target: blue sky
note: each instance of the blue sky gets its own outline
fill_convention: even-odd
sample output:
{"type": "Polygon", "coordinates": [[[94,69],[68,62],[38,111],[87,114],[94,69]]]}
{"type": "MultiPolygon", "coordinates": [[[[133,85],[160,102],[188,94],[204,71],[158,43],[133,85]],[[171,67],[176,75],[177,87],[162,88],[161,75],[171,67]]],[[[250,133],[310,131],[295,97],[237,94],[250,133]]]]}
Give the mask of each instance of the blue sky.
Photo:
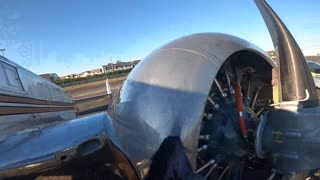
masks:
{"type": "MultiPolygon", "coordinates": [[[[265,50],[272,50],[273,46],[266,27],[253,1],[248,0],[124,0],[25,0],[0,0],[0,48],[6,48],[5,56],[10,59],[38,74],[56,72],[59,76],[63,75],[80,72],[101,67],[101,65],[117,60],[128,61],[135,59],[142,59],[155,49],[170,41],[185,35],[202,32],[221,32],[234,35],[250,41],[265,50]]],[[[296,39],[301,48],[320,48],[320,0],[268,0],[269,3],[282,19],[296,39]]]]}

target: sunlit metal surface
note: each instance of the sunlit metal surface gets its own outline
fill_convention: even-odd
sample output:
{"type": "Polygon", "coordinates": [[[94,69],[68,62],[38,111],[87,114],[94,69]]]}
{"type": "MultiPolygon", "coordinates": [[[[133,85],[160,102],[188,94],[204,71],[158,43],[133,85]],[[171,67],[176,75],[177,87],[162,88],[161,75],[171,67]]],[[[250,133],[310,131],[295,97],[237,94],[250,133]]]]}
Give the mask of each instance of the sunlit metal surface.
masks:
{"type": "Polygon", "coordinates": [[[208,93],[218,71],[223,63],[229,56],[238,51],[247,50],[257,53],[276,69],[276,64],[266,53],[249,42],[233,36],[217,33],[201,33],[180,38],[166,45],[155,51],[136,66],[127,79],[122,88],[119,98],[109,111],[112,117],[115,130],[124,151],[135,166],[141,178],[147,174],[143,169],[148,168],[153,154],[157,150],[164,138],[168,136],[179,136],[183,143],[187,155],[194,169],[195,167],[199,133],[202,116],[207,99],[208,93]]]}
{"type": "Polygon", "coordinates": [[[61,122],[76,118],[75,110],[73,108],[72,101],[64,90],[64,89],[49,81],[39,76],[17,64],[2,56],[0,56],[0,140],[15,133],[23,131],[27,129],[43,126],[55,122],[61,122]]]}
{"type": "MultiPolygon", "coordinates": [[[[100,113],[98,114],[76,119],[57,124],[53,124],[43,127],[31,129],[7,137],[1,140],[0,145],[0,178],[14,176],[22,175],[43,170],[57,166],[69,161],[76,157],[86,153],[85,150],[89,153],[93,151],[98,150],[97,146],[91,147],[95,149],[91,149],[86,145],[86,149],[82,150],[80,145],[93,139],[98,139],[101,143],[100,149],[105,144],[107,137],[113,137],[111,127],[111,121],[106,113],[100,113]]],[[[115,138],[112,139],[116,142],[115,138]]]]}
{"type": "Polygon", "coordinates": [[[280,73],[282,96],[282,101],[291,101],[304,99],[306,97],[305,90],[307,89],[310,95],[309,101],[312,106],[318,106],[318,100],[314,82],[310,73],[306,60],[299,47],[295,40],[287,28],[276,14],[268,4],[263,0],[255,0],[256,3],[263,17],[271,36],[275,49],[277,53],[280,64],[280,73]]]}
{"type": "MultiPolygon", "coordinates": [[[[208,95],[216,76],[222,65],[228,58],[248,51],[253,55],[270,64],[269,70],[279,71],[278,65],[262,50],[245,40],[229,35],[217,33],[202,33],[183,37],[165,45],[151,54],[138,64],[130,74],[113,103],[108,111],[110,115],[102,113],[59,123],[47,124],[6,136],[0,140],[0,177],[18,176],[43,170],[57,166],[71,160],[75,157],[87,155],[101,148],[109,139],[120,170],[129,169],[128,177],[136,177],[135,170],[140,178],[145,178],[149,170],[152,159],[164,139],[170,136],[179,137],[194,171],[196,170],[196,158],[198,154],[198,143],[205,106],[208,99],[212,105],[216,103],[208,95]]],[[[271,110],[266,115],[267,119],[262,119],[256,133],[256,143],[256,153],[259,157],[272,159],[275,166],[282,173],[298,172],[302,170],[309,170],[318,167],[319,161],[316,154],[319,150],[319,122],[315,121],[319,119],[319,108],[300,108],[298,100],[306,98],[305,90],[310,93],[310,103],[316,102],[314,83],[310,81],[310,73],[300,50],[297,44],[281,21],[267,4],[263,1],[256,1],[264,17],[279,56],[281,68],[280,72],[281,76],[282,101],[295,101],[295,105],[289,104],[277,109],[271,110]],[[272,140],[275,132],[290,136],[294,135],[299,138],[289,139],[287,144],[275,144],[272,140]],[[304,157],[311,160],[306,165],[304,157]],[[265,152],[273,157],[264,156],[265,152]],[[291,128],[298,130],[292,133],[291,128]],[[304,146],[310,148],[300,148],[304,146]]],[[[243,137],[234,131],[224,128],[224,135],[233,133],[232,137],[243,137]]],[[[207,118],[214,121],[213,115],[206,112],[207,118]]],[[[234,58],[234,60],[252,60],[244,58],[234,58]]],[[[216,106],[215,110],[225,107],[233,108],[226,106],[216,106]]],[[[223,92],[222,88],[218,91],[224,96],[223,92]]],[[[207,146],[200,151],[206,152],[207,146]]],[[[245,151],[238,153],[245,155],[245,151]]],[[[224,152],[227,148],[221,148],[224,152]]],[[[229,124],[233,127],[230,119],[229,124]]],[[[266,62],[262,67],[266,67],[266,62]]],[[[227,87],[231,87],[230,82],[227,87]]]]}

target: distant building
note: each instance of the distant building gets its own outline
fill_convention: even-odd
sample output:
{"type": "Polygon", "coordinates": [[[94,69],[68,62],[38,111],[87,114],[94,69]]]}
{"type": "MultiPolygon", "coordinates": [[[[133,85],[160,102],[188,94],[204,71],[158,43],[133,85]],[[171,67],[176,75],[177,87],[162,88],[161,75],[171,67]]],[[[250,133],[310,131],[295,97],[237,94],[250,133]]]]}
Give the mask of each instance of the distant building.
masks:
{"type": "Polygon", "coordinates": [[[64,80],[65,79],[69,79],[78,78],[78,75],[76,74],[69,74],[71,75],[66,75],[59,78],[64,80]]]}
{"type": "Polygon", "coordinates": [[[83,72],[78,75],[81,77],[86,77],[90,75],[91,75],[89,71],[85,71],[87,72],[83,72]]]}
{"type": "Polygon", "coordinates": [[[131,62],[121,62],[114,64],[114,69],[115,71],[120,70],[130,69],[134,67],[131,62]]]}
{"type": "Polygon", "coordinates": [[[316,56],[306,56],[306,59],[309,61],[313,61],[319,63],[320,63],[320,54],[316,56]]]}
{"type": "MultiPolygon", "coordinates": [[[[320,53],[313,53],[313,56],[311,52],[310,54],[311,51],[306,51],[305,57],[307,61],[313,61],[319,63],[320,63],[320,53]]],[[[277,60],[277,57],[275,51],[266,51],[271,57],[272,58],[275,60],[277,60]]],[[[314,51],[312,52],[316,52],[318,51],[314,51]]]]}
{"type": "Polygon", "coordinates": [[[140,61],[141,60],[133,60],[135,61],[125,62],[119,62],[115,64],[110,63],[106,65],[103,65],[102,68],[102,72],[105,73],[121,70],[131,69],[135,67],[140,61]]]}
{"type": "Polygon", "coordinates": [[[100,68],[92,70],[89,71],[89,72],[94,75],[99,74],[101,74],[102,73],[102,69],[100,68]]]}
{"type": "Polygon", "coordinates": [[[85,77],[95,75],[101,74],[102,73],[102,69],[98,68],[100,69],[96,69],[83,72],[79,74],[79,77],[85,77]]]}
{"type": "Polygon", "coordinates": [[[102,65],[102,72],[104,73],[113,72],[114,71],[114,67],[112,63],[110,63],[106,65],[102,65]]]}
{"type": "Polygon", "coordinates": [[[55,73],[47,73],[45,74],[41,74],[40,76],[51,81],[60,80],[60,77],[55,73]]]}
{"type": "Polygon", "coordinates": [[[72,74],[63,76],[59,79],[73,79],[82,78],[90,76],[97,75],[102,73],[106,73],[121,70],[131,69],[133,68],[141,61],[139,60],[132,60],[134,61],[126,62],[121,62],[119,61],[115,64],[110,63],[106,65],[103,65],[102,68],[95,69],[87,71],[85,71],[79,74],[72,74]]]}
{"type": "Polygon", "coordinates": [[[307,56],[320,56],[320,49],[314,48],[310,48],[312,49],[302,49],[304,55],[307,56]]]}
{"type": "Polygon", "coordinates": [[[272,59],[276,59],[277,58],[276,55],[275,51],[267,51],[265,52],[269,54],[269,57],[270,55],[272,59]]]}
{"type": "Polygon", "coordinates": [[[61,76],[60,79],[63,80],[71,78],[68,76],[70,75],[64,75],[66,76],[61,76]]]}

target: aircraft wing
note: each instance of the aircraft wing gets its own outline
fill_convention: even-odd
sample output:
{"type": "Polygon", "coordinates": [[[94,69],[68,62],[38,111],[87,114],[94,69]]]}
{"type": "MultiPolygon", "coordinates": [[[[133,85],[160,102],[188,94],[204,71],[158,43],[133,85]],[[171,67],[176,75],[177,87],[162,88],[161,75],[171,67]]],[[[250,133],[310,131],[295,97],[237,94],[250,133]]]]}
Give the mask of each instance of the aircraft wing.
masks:
{"type": "Polygon", "coordinates": [[[6,137],[0,140],[0,178],[19,176],[41,171],[56,167],[72,160],[76,158],[88,155],[97,151],[106,145],[108,138],[113,136],[112,133],[110,117],[104,112],[93,115],[79,118],[70,121],[66,121],[61,123],[57,123],[42,127],[26,130],[6,137]]]}

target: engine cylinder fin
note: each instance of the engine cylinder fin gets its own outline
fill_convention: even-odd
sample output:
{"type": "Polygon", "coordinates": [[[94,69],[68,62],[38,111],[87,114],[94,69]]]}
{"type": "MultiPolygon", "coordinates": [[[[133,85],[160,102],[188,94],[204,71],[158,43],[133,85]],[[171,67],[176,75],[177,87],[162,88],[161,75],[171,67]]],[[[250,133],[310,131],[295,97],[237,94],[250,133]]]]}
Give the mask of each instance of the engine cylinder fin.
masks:
{"type": "Polygon", "coordinates": [[[227,95],[223,90],[220,84],[217,79],[215,79],[215,83],[219,90],[222,96],[223,97],[227,97],[227,95]]]}
{"type": "Polygon", "coordinates": [[[196,173],[200,173],[201,172],[205,169],[211,165],[214,165],[215,164],[215,160],[211,159],[210,161],[198,169],[197,168],[196,173]]]}
{"type": "Polygon", "coordinates": [[[227,166],[220,175],[218,179],[219,180],[223,179],[222,178],[229,168],[229,166],[227,166]]]}
{"type": "Polygon", "coordinates": [[[217,164],[214,164],[207,173],[206,172],[205,178],[207,178],[217,166],[217,164]]]}

